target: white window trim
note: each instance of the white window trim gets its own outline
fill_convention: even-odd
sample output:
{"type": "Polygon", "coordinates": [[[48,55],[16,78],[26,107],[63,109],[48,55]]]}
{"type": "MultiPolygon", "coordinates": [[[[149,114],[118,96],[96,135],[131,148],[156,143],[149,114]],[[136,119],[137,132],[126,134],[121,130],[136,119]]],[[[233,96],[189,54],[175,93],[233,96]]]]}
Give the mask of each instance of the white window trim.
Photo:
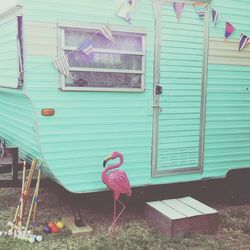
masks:
{"type": "MultiPolygon", "coordinates": [[[[134,51],[132,52],[124,50],[114,50],[97,48],[93,48],[94,52],[100,52],[116,54],[121,54],[138,55],[142,56],[142,70],[127,70],[121,69],[95,68],[88,68],[70,67],[70,71],[89,72],[100,72],[123,73],[127,73],[129,74],[134,73],[141,74],[141,87],[136,89],[132,88],[119,88],[97,87],[74,87],[65,85],[65,78],[63,74],[60,74],[60,81],[59,88],[64,91],[73,91],[110,92],[145,92],[145,86],[146,54],[146,30],[142,28],[134,27],[129,27],[110,25],[112,31],[117,33],[121,32],[121,34],[128,33],[128,35],[140,35],[142,39],[142,51],[134,51]]],[[[98,30],[103,24],[92,24],[75,22],[59,21],[58,24],[58,55],[63,56],[65,50],[75,50],[78,48],[71,46],[65,46],[65,39],[64,28],[76,28],[83,29],[87,30],[94,31],[98,30]]]]}
{"type": "Polygon", "coordinates": [[[22,16],[23,15],[22,10],[22,6],[16,5],[8,9],[1,13],[0,14],[0,24],[4,24],[4,23],[9,21],[14,18],[18,16],[22,16]]]}

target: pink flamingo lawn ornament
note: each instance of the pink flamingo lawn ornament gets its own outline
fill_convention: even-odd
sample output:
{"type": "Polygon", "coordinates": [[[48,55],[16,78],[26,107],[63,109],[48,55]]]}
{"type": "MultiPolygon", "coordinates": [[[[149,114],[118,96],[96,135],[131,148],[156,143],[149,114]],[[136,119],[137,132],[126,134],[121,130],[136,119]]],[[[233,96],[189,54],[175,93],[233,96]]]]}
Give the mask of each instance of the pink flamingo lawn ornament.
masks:
{"type": "Polygon", "coordinates": [[[103,183],[107,185],[107,187],[113,191],[114,206],[114,210],[113,221],[109,229],[109,233],[112,230],[115,224],[125,209],[126,207],[119,199],[120,194],[124,194],[128,196],[131,196],[132,192],[130,184],[126,173],[122,170],[117,170],[109,171],[116,168],[119,168],[123,163],[123,156],[121,153],[117,152],[113,152],[112,155],[108,156],[103,162],[103,167],[106,169],[102,170],[102,179],[103,183]],[[120,160],[120,162],[114,165],[111,165],[107,167],[105,168],[107,161],[108,162],[109,160],[113,160],[117,158],[117,156],[120,160]],[[117,206],[117,202],[121,203],[122,209],[118,215],[116,217],[117,206]]]}

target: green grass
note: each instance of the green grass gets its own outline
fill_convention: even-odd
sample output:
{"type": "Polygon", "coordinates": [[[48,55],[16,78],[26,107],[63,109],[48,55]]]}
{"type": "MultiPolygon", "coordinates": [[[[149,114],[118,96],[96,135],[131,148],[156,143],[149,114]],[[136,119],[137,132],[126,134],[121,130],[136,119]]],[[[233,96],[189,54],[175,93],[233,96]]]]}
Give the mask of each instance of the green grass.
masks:
{"type": "MultiPolygon", "coordinates": [[[[85,249],[116,250],[129,249],[133,250],[140,249],[164,250],[165,249],[206,249],[210,250],[215,249],[250,249],[250,205],[234,206],[230,206],[224,203],[213,201],[207,204],[216,208],[219,212],[220,221],[218,231],[214,234],[202,235],[204,234],[189,234],[173,237],[166,237],[145,222],[144,217],[144,200],[135,195],[129,203],[126,212],[119,221],[115,233],[108,235],[108,229],[112,220],[112,198],[111,193],[103,193],[88,195],[81,198],[82,214],[87,220],[89,224],[93,229],[93,232],[82,236],[72,236],[69,230],[65,229],[58,234],[54,234],[46,235],[42,233],[42,228],[48,221],[52,221],[59,217],[72,215],[71,210],[64,198],[64,194],[55,189],[51,190],[52,186],[48,186],[40,188],[40,202],[38,208],[38,216],[37,221],[39,224],[35,230],[38,234],[42,234],[44,238],[42,242],[33,244],[9,237],[0,237],[0,249],[6,250],[45,249],[85,249]]],[[[20,194],[20,188],[0,188],[0,229],[4,230],[8,221],[12,220],[20,194]]],[[[125,202],[129,201],[126,198],[125,202]]]]}

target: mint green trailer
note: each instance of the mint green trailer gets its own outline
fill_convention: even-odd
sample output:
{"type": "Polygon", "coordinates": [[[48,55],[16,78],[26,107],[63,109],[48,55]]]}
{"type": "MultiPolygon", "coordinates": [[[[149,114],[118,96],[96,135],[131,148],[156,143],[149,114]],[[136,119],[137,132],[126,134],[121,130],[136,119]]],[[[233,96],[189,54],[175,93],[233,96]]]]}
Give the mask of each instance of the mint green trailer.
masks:
{"type": "Polygon", "coordinates": [[[238,52],[240,32],[250,35],[250,2],[245,0],[201,1],[207,3],[203,21],[199,18],[192,4],[197,1],[184,0],[184,9],[179,22],[176,18],[172,0],[139,0],[131,13],[131,24],[116,15],[117,5],[123,1],[106,0],[105,4],[97,0],[48,1],[34,0],[19,0],[17,4],[0,15],[0,137],[6,139],[8,145],[19,147],[21,157],[30,160],[34,157],[38,158],[43,164],[44,173],[67,190],[77,193],[100,191],[107,188],[101,181],[102,162],[105,156],[113,151],[119,151],[123,153],[125,161],[122,167],[127,173],[133,187],[161,184],[195,181],[210,178],[224,178],[230,170],[250,167],[250,47],[238,52]],[[93,35],[93,61],[88,62],[89,58],[75,51],[80,43],[93,35]],[[68,54],[70,76],[67,77],[56,69],[52,61],[68,54]],[[97,32],[102,25],[109,23],[115,43],[114,44],[97,32]],[[211,11],[212,7],[221,13],[223,18],[214,29],[211,21],[211,11]],[[231,22],[237,29],[228,39],[224,41],[225,20],[231,22]],[[42,116],[41,109],[52,108],[56,113],[52,116],[42,116]]]}

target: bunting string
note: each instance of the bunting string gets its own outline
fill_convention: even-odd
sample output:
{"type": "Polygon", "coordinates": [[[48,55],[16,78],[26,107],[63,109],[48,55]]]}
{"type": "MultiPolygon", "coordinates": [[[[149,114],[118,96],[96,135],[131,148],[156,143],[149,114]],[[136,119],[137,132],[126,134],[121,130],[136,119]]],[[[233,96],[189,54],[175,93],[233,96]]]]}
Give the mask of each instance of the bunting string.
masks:
{"type": "MultiPolygon", "coordinates": [[[[224,41],[228,41],[226,40],[237,30],[235,26],[236,25],[231,24],[228,20],[223,19],[221,14],[222,13],[218,12],[213,6],[211,16],[212,14],[212,21],[215,28],[219,22],[225,22],[225,28],[224,41]]],[[[239,51],[243,50],[245,48],[249,45],[250,41],[250,39],[247,35],[242,32],[238,32],[240,33],[239,38],[239,51]]]]}
{"type": "MultiPolygon", "coordinates": [[[[78,51],[79,53],[79,51],[85,54],[88,58],[93,60],[93,56],[94,52],[93,44],[92,42],[96,35],[100,34],[113,43],[115,42],[113,37],[112,34],[111,29],[109,24],[105,24],[99,28],[91,37],[84,40],[79,44],[76,50],[73,50],[62,56],[55,58],[52,63],[53,63],[56,69],[61,73],[67,77],[71,76],[70,75],[69,67],[69,56],[74,53],[78,51]]],[[[121,17],[122,18],[130,24],[132,24],[131,18],[131,14],[134,10],[138,4],[139,0],[114,0],[117,8],[116,12],[117,16],[121,17]]],[[[31,67],[31,68],[24,70],[26,72],[35,68],[37,67],[31,67]]]]}
{"type": "MultiPolygon", "coordinates": [[[[52,62],[57,69],[64,75],[68,78],[70,76],[69,65],[69,56],[73,53],[78,52],[82,52],[88,58],[93,60],[94,50],[93,41],[97,34],[100,34],[108,40],[113,43],[115,43],[110,26],[109,24],[104,24],[90,37],[80,42],[76,50],[73,50],[62,56],[55,58],[52,62]]],[[[127,23],[132,24],[131,14],[135,9],[139,1],[140,0],[114,0],[116,7],[116,15],[124,19],[127,23]]],[[[205,13],[208,3],[195,1],[192,5],[196,14],[201,21],[204,21],[205,13]]],[[[211,14],[212,25],[216,28],[220,22],[224,21],[223,20],[221,13],[217,11],[216,7],[212,6],[210,16],[211,14]]],[[[179,2],[172,2],[177,21],[180,22],[184,9],[186,3],[178,1],[179,2]]],[[[225,26],[224,41],[226,42],[232,35],[236,31],[236,27],[227,20],[223,22],[225,22],[225,26]]],[[[239,51],[241,51],[247,47],[250,43],[250,39],[248,35],[240,31],[239,42],[239,51]]],[[[159,6],[157,5],[156,7],[160,7],[164,2],[169,4],[168,0],[159,0],[159,6]]],[[[158,11],[154,8],[154,14],[157,15],[158,11]]],[[[34,68],[34,67],[27,69],[29,70],[34,68]]],[[[153,3],[153,8],[155,5],[153,3]]],[[[26,69],[24,72],[28,70],[26,69]]]]}
{"type": "MultiPolygon", "coordinates": [[[[207,8],[208,4],[209,3],[201,2],[195,2],[192,4],[195,11],[201,21],[203,21],[205,16],[205,9],[207,8]]],[[[235,26],[228,21],[225,21],[225,26],[224,41],[226,42],[236,30],[235,26]]],[[[245,34],[241,32],[240,31],[239,46],[239,51],[240,51],[247,47],[250,43],[250,38],[245,34]]],[[[173,2],[173,6],[176,16],[178,22],[179,22],[184,8],[184,2],[173,2]]],[[[212,23],[215,28],[221,20],[221,13],[219,13],[213,6],[211,9],[212,23]]]]}

